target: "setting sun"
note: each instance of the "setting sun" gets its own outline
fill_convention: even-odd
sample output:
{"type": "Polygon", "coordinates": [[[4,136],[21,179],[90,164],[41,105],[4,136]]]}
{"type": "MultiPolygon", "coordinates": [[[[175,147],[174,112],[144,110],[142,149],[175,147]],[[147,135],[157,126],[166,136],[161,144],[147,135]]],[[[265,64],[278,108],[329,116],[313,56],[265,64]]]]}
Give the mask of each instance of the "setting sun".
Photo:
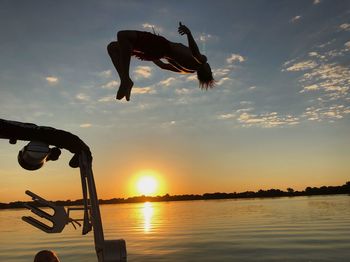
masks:
{"type": "Polygon", "coordinates": [[[137,183],[137,189],[140,194],[145,195],[150,195],[155,193],[157,189],[158,184],[155,178],[151,176],[144,176],[140,178],[137,183]]]}
{"type": "Polygon", "coordinates": [[[129,183],[130,187],[129,186],[130,194],[133,195],[139,195],[152,196],[161,195],[166,193],[166,189],[164,181],[164,177],[157,171],[153,169],[142,169],[136,172],[135,172],[129,183]]]}

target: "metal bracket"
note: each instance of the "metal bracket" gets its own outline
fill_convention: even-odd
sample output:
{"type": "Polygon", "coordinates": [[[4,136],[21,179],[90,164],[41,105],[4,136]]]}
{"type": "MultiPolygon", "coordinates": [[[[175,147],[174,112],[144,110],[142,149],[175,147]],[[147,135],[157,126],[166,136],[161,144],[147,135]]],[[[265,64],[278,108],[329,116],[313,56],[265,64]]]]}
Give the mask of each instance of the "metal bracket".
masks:
{"type": "Polygon", "coordinates": [[[52,202],[48,201],[28,190],[25,193],[30,196],[31,196],[33,201],[44,207],[48,207],[54,210],[54,214],[52,215],[44,211],[36,206],[32,204],[25,203],[24,206],[28,209],[33,213],[42,218],[47,220],[54,225],[50,226],[30,216],[22,216],[22,220],[43,231],[47,233],[60,233],[69,222],[71,222],[65,209],[63,206],[55,206],[52,202]]]}

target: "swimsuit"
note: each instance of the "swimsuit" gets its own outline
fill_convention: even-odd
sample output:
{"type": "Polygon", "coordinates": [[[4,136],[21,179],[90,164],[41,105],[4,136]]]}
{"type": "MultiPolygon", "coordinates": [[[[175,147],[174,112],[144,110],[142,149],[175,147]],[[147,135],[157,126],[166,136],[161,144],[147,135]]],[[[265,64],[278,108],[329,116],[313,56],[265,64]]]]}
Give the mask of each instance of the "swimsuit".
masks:
{"type": "Polygon", "coordinates": [[[165,57],[169,52],[170,48],[170,42],[165,38],[161,36],[147,32],[143,32],[139,31],[137,33],[137,39],[133,47],[132,55],[133,55],[140,59],[141,60],[151,61],[158,60],[165,57]]]}

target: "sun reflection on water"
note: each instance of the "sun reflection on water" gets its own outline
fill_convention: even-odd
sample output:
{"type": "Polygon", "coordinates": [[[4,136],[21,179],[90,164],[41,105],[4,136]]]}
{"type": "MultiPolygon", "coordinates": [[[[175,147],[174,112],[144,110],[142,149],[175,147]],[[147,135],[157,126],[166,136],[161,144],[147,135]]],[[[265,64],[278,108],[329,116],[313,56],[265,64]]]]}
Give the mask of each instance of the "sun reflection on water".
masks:
{"type": "Polygon", "coordinates": [[[152,228],[152,218],[154,214],[154,208],[152,203],[150,202],[145,202],[143,206],[142,211],[144,219],[144,232],[150,232],[150,231],[152,228]]]}

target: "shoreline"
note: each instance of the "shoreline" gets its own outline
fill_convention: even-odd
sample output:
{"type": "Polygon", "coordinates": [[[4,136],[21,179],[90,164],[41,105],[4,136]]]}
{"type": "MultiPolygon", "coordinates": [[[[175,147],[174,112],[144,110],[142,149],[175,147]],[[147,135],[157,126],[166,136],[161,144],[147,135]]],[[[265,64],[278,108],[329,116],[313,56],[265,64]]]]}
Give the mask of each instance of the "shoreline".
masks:
{"type": "MultiPolygon", "coordinates": [[[[303,191],[295,191],[289,187],[286,192],[278,189],[260,190],[257,192],[251,191],[247,191],[239,193],[223,193],[219,192],[213,193],[205,193],[201,195],[197,194],[174,195],[172,196],[168,194],[162,196],[138,196],[127,198],[114,198],[106,200],[99,199],[99,205],[132,203],[155,202],[191,201],[198,200],[209,200],[232,199],[252,199],[267,198],[288,197],[309,196],[332,195],[343,195],[345,194],[350,195],[350,182],[346,182],[343,186],[323,186],[319,188],[315,187],[308,187],[303,191]]],[[[4,203],[0,203],[0,209],[17,209],[24,208],[24,203],[30,203],[38,207],[43,207],[32,201],[14,201],[16,202],[4,203]]],[[[83,206],[83,199],[79,199],[77,200],[67,200],[49,201],[58,206],[83,206]]]]}

